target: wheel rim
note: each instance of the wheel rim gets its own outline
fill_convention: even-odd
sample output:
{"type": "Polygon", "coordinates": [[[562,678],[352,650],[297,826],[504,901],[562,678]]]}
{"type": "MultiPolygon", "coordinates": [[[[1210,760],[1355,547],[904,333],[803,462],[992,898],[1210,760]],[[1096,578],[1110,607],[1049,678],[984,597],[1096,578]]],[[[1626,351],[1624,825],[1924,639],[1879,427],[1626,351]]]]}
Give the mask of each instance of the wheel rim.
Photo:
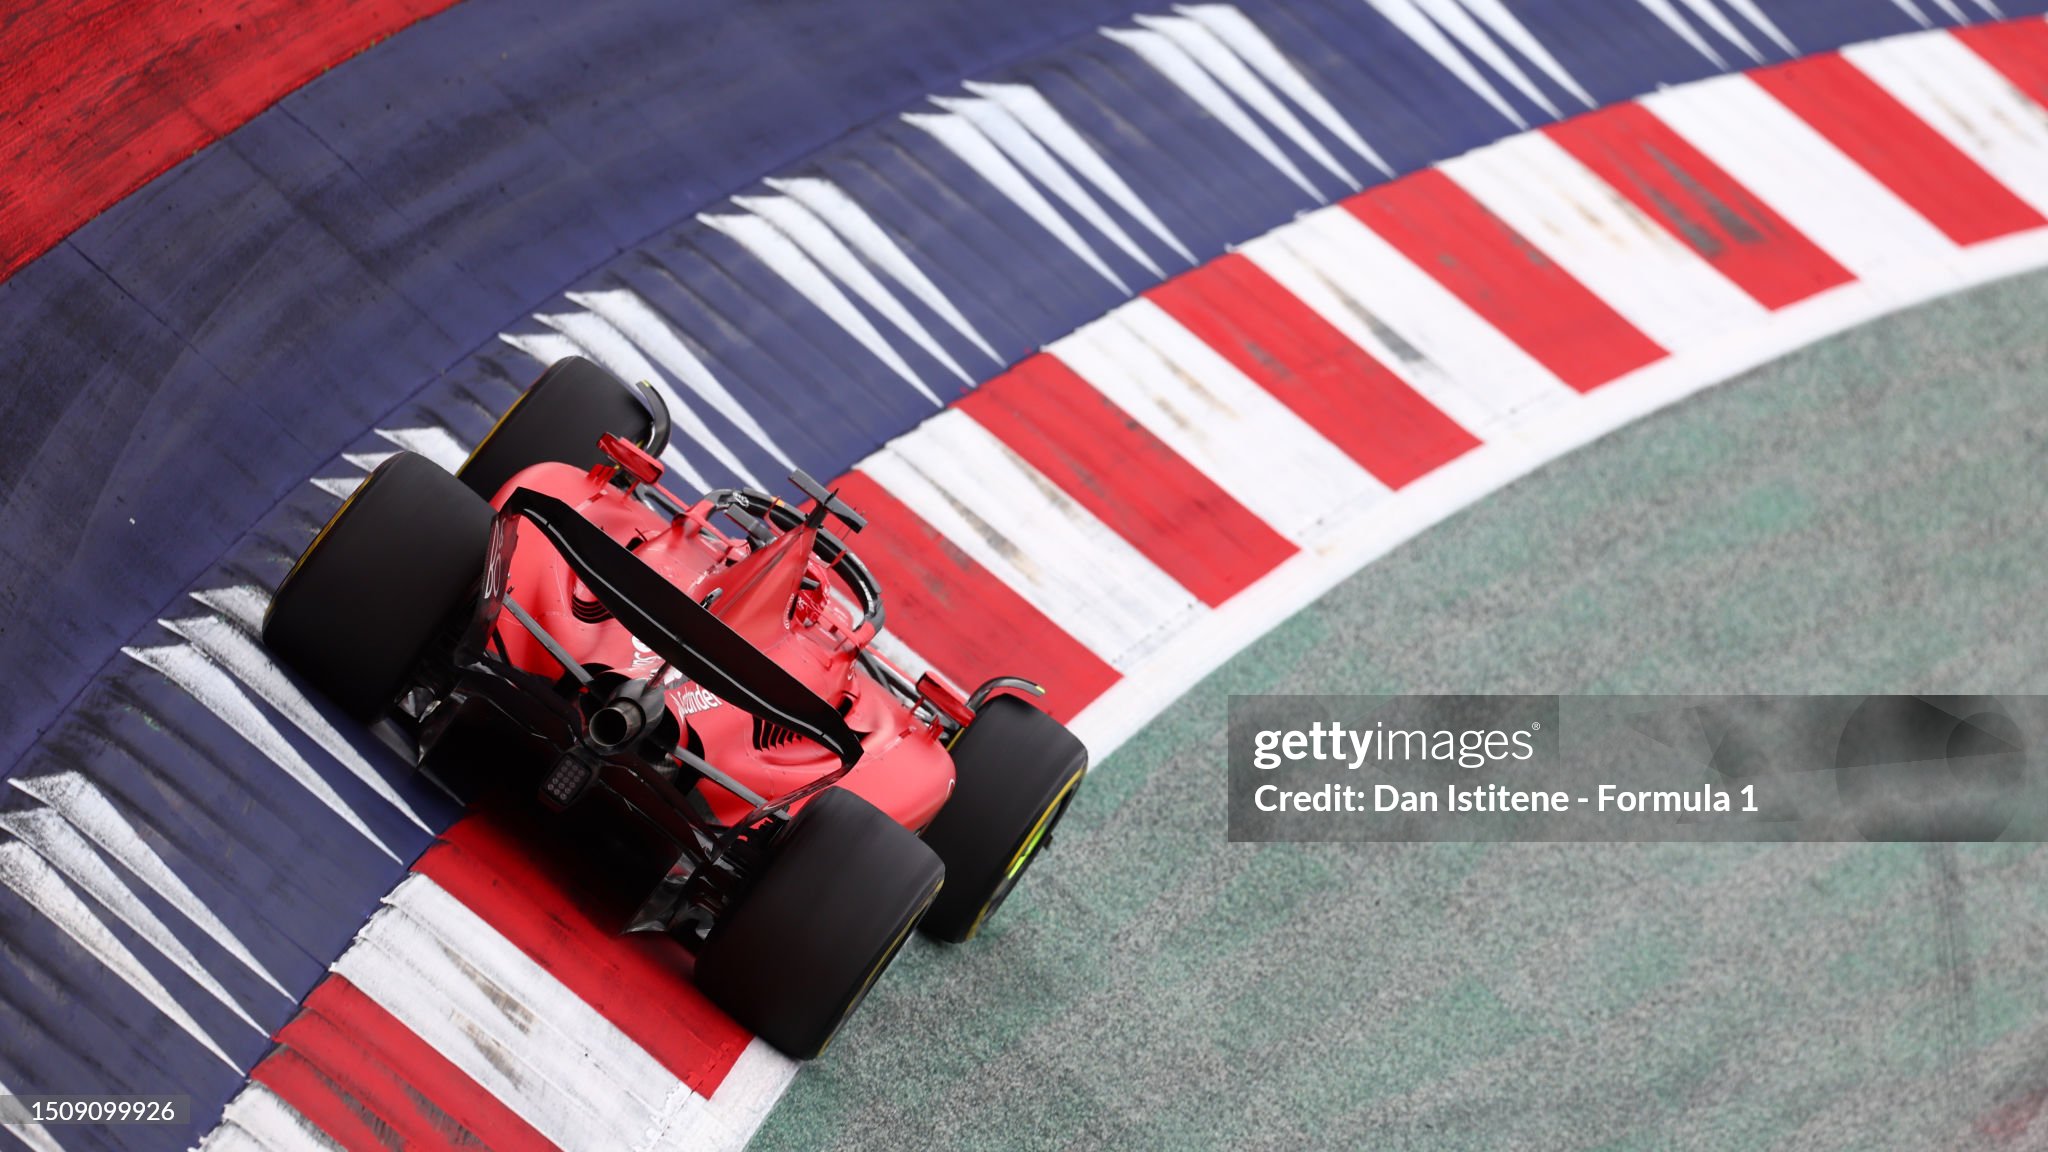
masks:
{"type": "Polygon", "coordinates": [[[1076,773],[1064,785],[1042,812],[1006,866],[1004,876],[982,907],[962,940],[972,939],[1013,889],[1063,814],[1085,773],[1076,773]]]}

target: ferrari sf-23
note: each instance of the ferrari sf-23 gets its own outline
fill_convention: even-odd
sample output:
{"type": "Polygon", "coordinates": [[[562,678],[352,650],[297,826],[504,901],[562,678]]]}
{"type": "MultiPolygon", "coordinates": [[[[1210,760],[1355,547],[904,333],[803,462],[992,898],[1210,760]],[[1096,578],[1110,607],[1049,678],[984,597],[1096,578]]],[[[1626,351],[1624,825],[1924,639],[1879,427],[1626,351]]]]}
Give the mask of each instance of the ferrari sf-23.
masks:
{"type": "Polygon", "coordinates": [[[339,707],[367,723],[458,800],[508,792],[587,843],[630,912],[621,930],[670,933],[689,952],[699,989],[743,1025],[793,1057],[822,1052],[915,928],[948,943],[973,938],[1046,845],[1088,769],[1083,744],[1025,697],[1036,685],[1004,676],[967,691],[931,672],[913,679],[873,649],[885,618],[880,588],[846,542],[865,519],[801,471],[790,477],[809,509],[754,489],[713,490],[687,503],[661,485],[669,416],[657,394],[578,357],[556,362],[513,404],[456,475],[410,452],[381,463],[309,543],[278,588],[262,627],[265,644],[339,707]]]}

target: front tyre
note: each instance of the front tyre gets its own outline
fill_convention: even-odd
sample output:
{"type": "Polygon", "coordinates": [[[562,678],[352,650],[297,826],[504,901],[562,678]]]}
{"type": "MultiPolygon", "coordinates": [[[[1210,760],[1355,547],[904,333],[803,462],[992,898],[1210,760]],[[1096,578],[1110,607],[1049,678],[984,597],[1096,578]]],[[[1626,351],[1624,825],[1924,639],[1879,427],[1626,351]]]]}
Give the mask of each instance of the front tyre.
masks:
{"type": "Polygon", "coordinates": [[[947,885],[919,927],[928,935],[951,944],[971,939],[1001,904],[1044,845],[1075,794],[1087,770],[1087,750],[1065,726],[1017,696],[990,697],[951,747],[956,773],[955,790],[923,836],[946,866],[947,885]]]}
{"type": "Polygon", "coordinates": [[[944,873],[940,861],[921,840],[862,798],[838,787],[816,796],[795,815],[763,875],[711,932],[698,954],[695,979],[700,989],[738,1022],[789,1056],[807,1060],[821,1053],[891,961],[940,888],[944,873]]]}
{"type": "MultiPolygon", "coordinates": [[[[456,473],[462,481],[486,501],[491,500],[509,479],[530,465],[557,461],[586,469],[605,461],[598,442],[607,433],[644,446],[652,437],[655,419],[626,384],[599,364],[574,355],[555,362],[514,402],[456,473]]],[[[666,445],[654,445],[648,450],[657,457],[666,445]]]]}
{"type": "Polygon", "coordinates": [[[416,454],[401,452],[377,467],[324,526],[283,579],[266,614],[262,632],[265,645],[353,717],[369,722],[383,714],[427,645],[441,633],[450,615],[468,600],[483,570],[493,515],[491,507],[438,465],[416,454]]]}

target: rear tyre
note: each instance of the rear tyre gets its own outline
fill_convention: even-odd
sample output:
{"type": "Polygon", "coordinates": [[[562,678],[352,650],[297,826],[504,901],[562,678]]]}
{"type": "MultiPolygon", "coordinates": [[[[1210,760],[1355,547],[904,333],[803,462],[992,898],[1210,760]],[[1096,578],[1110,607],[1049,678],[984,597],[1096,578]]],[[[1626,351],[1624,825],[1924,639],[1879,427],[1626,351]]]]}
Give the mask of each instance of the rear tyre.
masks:
{"type": "Polygon", "coordinates": [[[281,584],[265,616],[262,639],[271,650],[353,717],[372,721],[388,708],[410,669],[452,614],[471,594],[484,566],[493,513],[491,508],[453,476],[422,456],[400,452],[374,470],[307,546],[281,584]]]}
{"type": "MultiPolygon", "coordinates": [[[[597,443],[605,432],[643,445],[653,429],[653,418],[631,389],[608,370],[583,357],[568,357],[554,363],[513,403],[456,474],[479,496],[489,501],[514,474],[537,463],[558,462],[589,469],[604,460],[597,443]]],[[[655,445],[650,452],[658,456],[665,445],[655,445]]]]}
{"type": "Polygon", "coordinates": [[[939,889],[944,874],[939,860],[919,839],[861,797],[838,787],[816,796],[796,814],[767,869],[738,906],[727,913],[699,950],[694,980],[705,994],[744,1026],[793,1058],[810,1059],[821,1053],[891,961],[939,889]]]}
{"type": "Polygon", "coordinates": [[[1001,904],[1045,844],[1087,772],[1087,750],[1065,726],[1016,696],[995,696],[987,701],[951,747],[957,780],[954,791],[923,837],[945,864],[947,885],[919,926],[928,935],[951,944],[971,939],[1001,904]]]}

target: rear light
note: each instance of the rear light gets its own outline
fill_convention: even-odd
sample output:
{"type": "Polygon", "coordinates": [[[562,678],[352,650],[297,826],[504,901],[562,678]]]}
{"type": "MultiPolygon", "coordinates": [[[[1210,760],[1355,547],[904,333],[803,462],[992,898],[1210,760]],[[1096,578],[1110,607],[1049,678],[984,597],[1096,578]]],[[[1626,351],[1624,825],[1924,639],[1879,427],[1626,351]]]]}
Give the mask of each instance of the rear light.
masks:
{"type": "Polygon", "coordinates": [[[589,785],[594,775],[590,767],[571,755],[564,755],[559,758],[542,783],[540,790],[543,799],[549,807],[559,810],[573,803],[589,785]]]}

